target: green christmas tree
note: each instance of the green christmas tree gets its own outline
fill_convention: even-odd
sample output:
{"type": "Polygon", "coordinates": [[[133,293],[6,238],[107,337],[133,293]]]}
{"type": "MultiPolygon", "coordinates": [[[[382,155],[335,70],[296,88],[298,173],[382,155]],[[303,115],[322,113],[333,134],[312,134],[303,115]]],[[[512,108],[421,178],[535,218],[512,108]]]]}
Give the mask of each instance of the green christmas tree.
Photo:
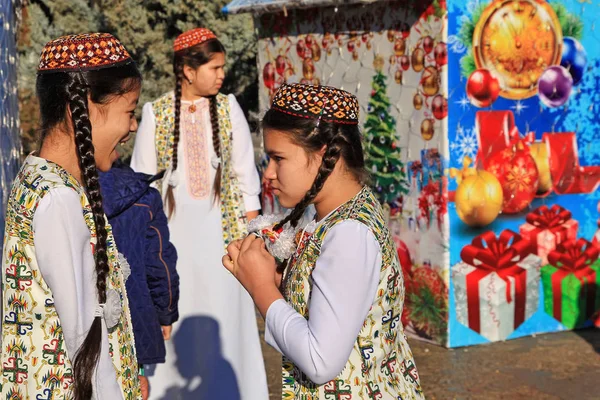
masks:
{"type": "Polygon", "coordinates": [[[401,149],[397,147],[396,122],[389,112],[390,102],[386,94],[386,77],[379,70],[373,78],[371,98],[368,107],[368,113],[365,125],[366,142],[365,146],[366,152],[366,165],[372,175],[372,186],[379,200],[382,204],[395,202],[403,194],[408,193],[408,184],[406,178],[405,167],[401,157],[401,149]]]}

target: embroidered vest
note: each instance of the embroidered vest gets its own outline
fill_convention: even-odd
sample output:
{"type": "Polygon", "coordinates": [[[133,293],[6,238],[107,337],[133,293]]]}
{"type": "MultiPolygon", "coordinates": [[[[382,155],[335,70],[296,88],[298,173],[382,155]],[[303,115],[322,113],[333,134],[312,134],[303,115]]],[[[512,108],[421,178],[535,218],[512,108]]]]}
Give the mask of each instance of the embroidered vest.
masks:
{"type": "Polygon", "coordinates": [[[379,284],[374,301],[357,338],[346,366],[336,378],[322,385],[313,384],[289,359],[283,358],[283,399],[315,400],[320,399],[399,399],[408,400],[424,398],[411,351],[408,345],[400,319],[404,300],[404,286],[402,272],[390,234],[385,224],[381,207],[371,191],[365,186],[358,195],[325,218],[317,227],[314,233],[301,239],[296,252],[291,259],[284,283],[284,292],[286,299],[298,313],[309,319],[309,305],[312,286],[311,275],[319,256],[322,244],[331,228],[346,220],[356,220],[367,226],[381,245],[382,261],[379,284]]]}
{"type": "MultiPolygon", "coordinates": [[[[220,197],[221,217],[224,245],[225,249],[231,241],[245,237],[247,233],[247,219],[242,194],[239,188],[237,178],[233,170],[231,151],[232,141],[232,126],[230,118],[230,108],[227,96],[222,94],[217,94],[217,107],[219,119],[219,134],[221,154],[221,182],[220,197]]],[[[156,121],[156,132],[157,166],[159,171],[166,169],[171,165],[174,139],[173,133],[174,129],[174,92],[169,92],[152,103],[156,121]]]]}
{"type": "MultiPolygon", "coordinates": [[[[3,305],[4,319],[2,325],[2,349],[0,367],[0,398],[14,400],[27,399],[48,400],[73,398],[73,376],[72,361],[75,354],[68,354],[59,317],[54,304],[53,293],[44,280],[39,269],[34,244],[33,219],[39,203],[51,188],[69,187],[79,195],[84,219],[91,233],[90,252],[96,244],[96,237],[92,211],[83,189],[75,179],[59,166],[37,157],[29,156],[15,179],[7,207],[5,237],[2,259],[3,305]]],[[[137,374],[138,368],[125,285],[111,228],[107,220],[109,269],[107,287],[115,289],[119,293],[123,307],[117,326],[109,332],[110,353],[119,385],[126,400],[142,399],[137,374]]]]}

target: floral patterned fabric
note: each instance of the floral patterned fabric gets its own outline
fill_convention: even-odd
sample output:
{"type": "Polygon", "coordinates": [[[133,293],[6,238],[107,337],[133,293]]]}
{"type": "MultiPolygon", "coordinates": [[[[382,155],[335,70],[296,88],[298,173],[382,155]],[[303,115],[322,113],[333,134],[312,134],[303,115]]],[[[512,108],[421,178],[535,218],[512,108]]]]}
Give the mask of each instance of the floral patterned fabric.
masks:
{"type": "MultiPolygon", "coordinates": [[[[222,218],[223,241],[225,249],[231,241],[242,238],[247,234],[247,219],[241,191],[238,186],[237,178],[232,167],[231,153],[232,127],[230,117],[230,108],[227,96],[222,94],[217,94],[217,106],[219,118],[219,131],[221,155],[221,178],[220,203],[222,218]]],[[[167,169],[171,164],[174,139],[173,135],[174,125],[174,95],[172,91],[157,99],[152,105],[156,120],[156,142],[158,170],[167,169]]]]}
{"type": "Polygon", "coordinates": [[[382,258],[380,281],[375,298],[346,365],[338,377],[322,385],[313,384],[289,359],[283,358],[283,399],[315,400],[320,399],[396,399],[411,400],[424,398],[412,354],[407,342],[400,318],[404,301],[404,286],[402,273],[393,242],[384,220],[381,207],[371,191],[365,187],[359,194],[333,212],[320,223],[313,234],[302,237],[296,252],[292,257],[283,284],[284,296],[296,311],[308,319],[309,315],[308,308],[312,286],[311,275],[328,232],[337,224],[346,220],[355,220],[364,224],[370,229],[381,246],[382,258]]]}
{"type": "MultiPolygon", "coordinates": [[[[52,292],[44,280],[38,266],[34,244],[33,220],[37,207],[42,199],[51,189],[66,187],[73,189],[80,197],[83,216],[91,234],[90,247],[92,252],[96,243],[96,236],[92,212],[83,188],[74,178],[58,165],[36,157],[28,156],[13,185],[7,208],[5,238],[2,260],[3,303],[2,346],[0,369],[0,398],[13,400],[28,399],[73,399],[72,386],[73,382],[72,355],[67,353],[60,320],[55,307],[52,292]]],[[[126,400],[142,398],[136,373],[138,368],[135,352],[129,307],[124,280],[112,231],[107,221],[108,240],[107,245],[110,269],[106,288],[115,290],[120,297],[122,308],[117,325],[109,333],[110,353],[120,387],[126,400]]]]}

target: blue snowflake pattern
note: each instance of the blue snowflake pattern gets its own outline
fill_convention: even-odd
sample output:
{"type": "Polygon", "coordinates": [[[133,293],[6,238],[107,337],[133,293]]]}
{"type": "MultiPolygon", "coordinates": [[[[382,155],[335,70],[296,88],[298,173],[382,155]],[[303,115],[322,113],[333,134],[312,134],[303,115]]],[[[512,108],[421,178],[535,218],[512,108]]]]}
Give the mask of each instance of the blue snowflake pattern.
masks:
{"type": "Polygon", "coordinates": [[[469,129],[465,129],[459,124],[456,129],[456,135],[450,144],[451,160],[457,163],[461,163],[465,156],[468,156],[474,158],[478,148],[476,128],[469,129]]]}

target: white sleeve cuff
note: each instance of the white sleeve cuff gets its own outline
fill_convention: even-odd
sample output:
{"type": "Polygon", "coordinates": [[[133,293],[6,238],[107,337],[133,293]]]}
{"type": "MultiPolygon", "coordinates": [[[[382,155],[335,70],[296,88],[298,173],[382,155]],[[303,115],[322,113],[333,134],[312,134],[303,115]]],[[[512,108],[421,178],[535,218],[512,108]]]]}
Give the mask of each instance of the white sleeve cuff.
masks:
{"type": "Polygon", "coordinates": [[[243,199],[246,212],[256,211],[261,209],[261,205],[259,196],[257,195],[248,195],[244,193],[243,194],[243,199]]]}

